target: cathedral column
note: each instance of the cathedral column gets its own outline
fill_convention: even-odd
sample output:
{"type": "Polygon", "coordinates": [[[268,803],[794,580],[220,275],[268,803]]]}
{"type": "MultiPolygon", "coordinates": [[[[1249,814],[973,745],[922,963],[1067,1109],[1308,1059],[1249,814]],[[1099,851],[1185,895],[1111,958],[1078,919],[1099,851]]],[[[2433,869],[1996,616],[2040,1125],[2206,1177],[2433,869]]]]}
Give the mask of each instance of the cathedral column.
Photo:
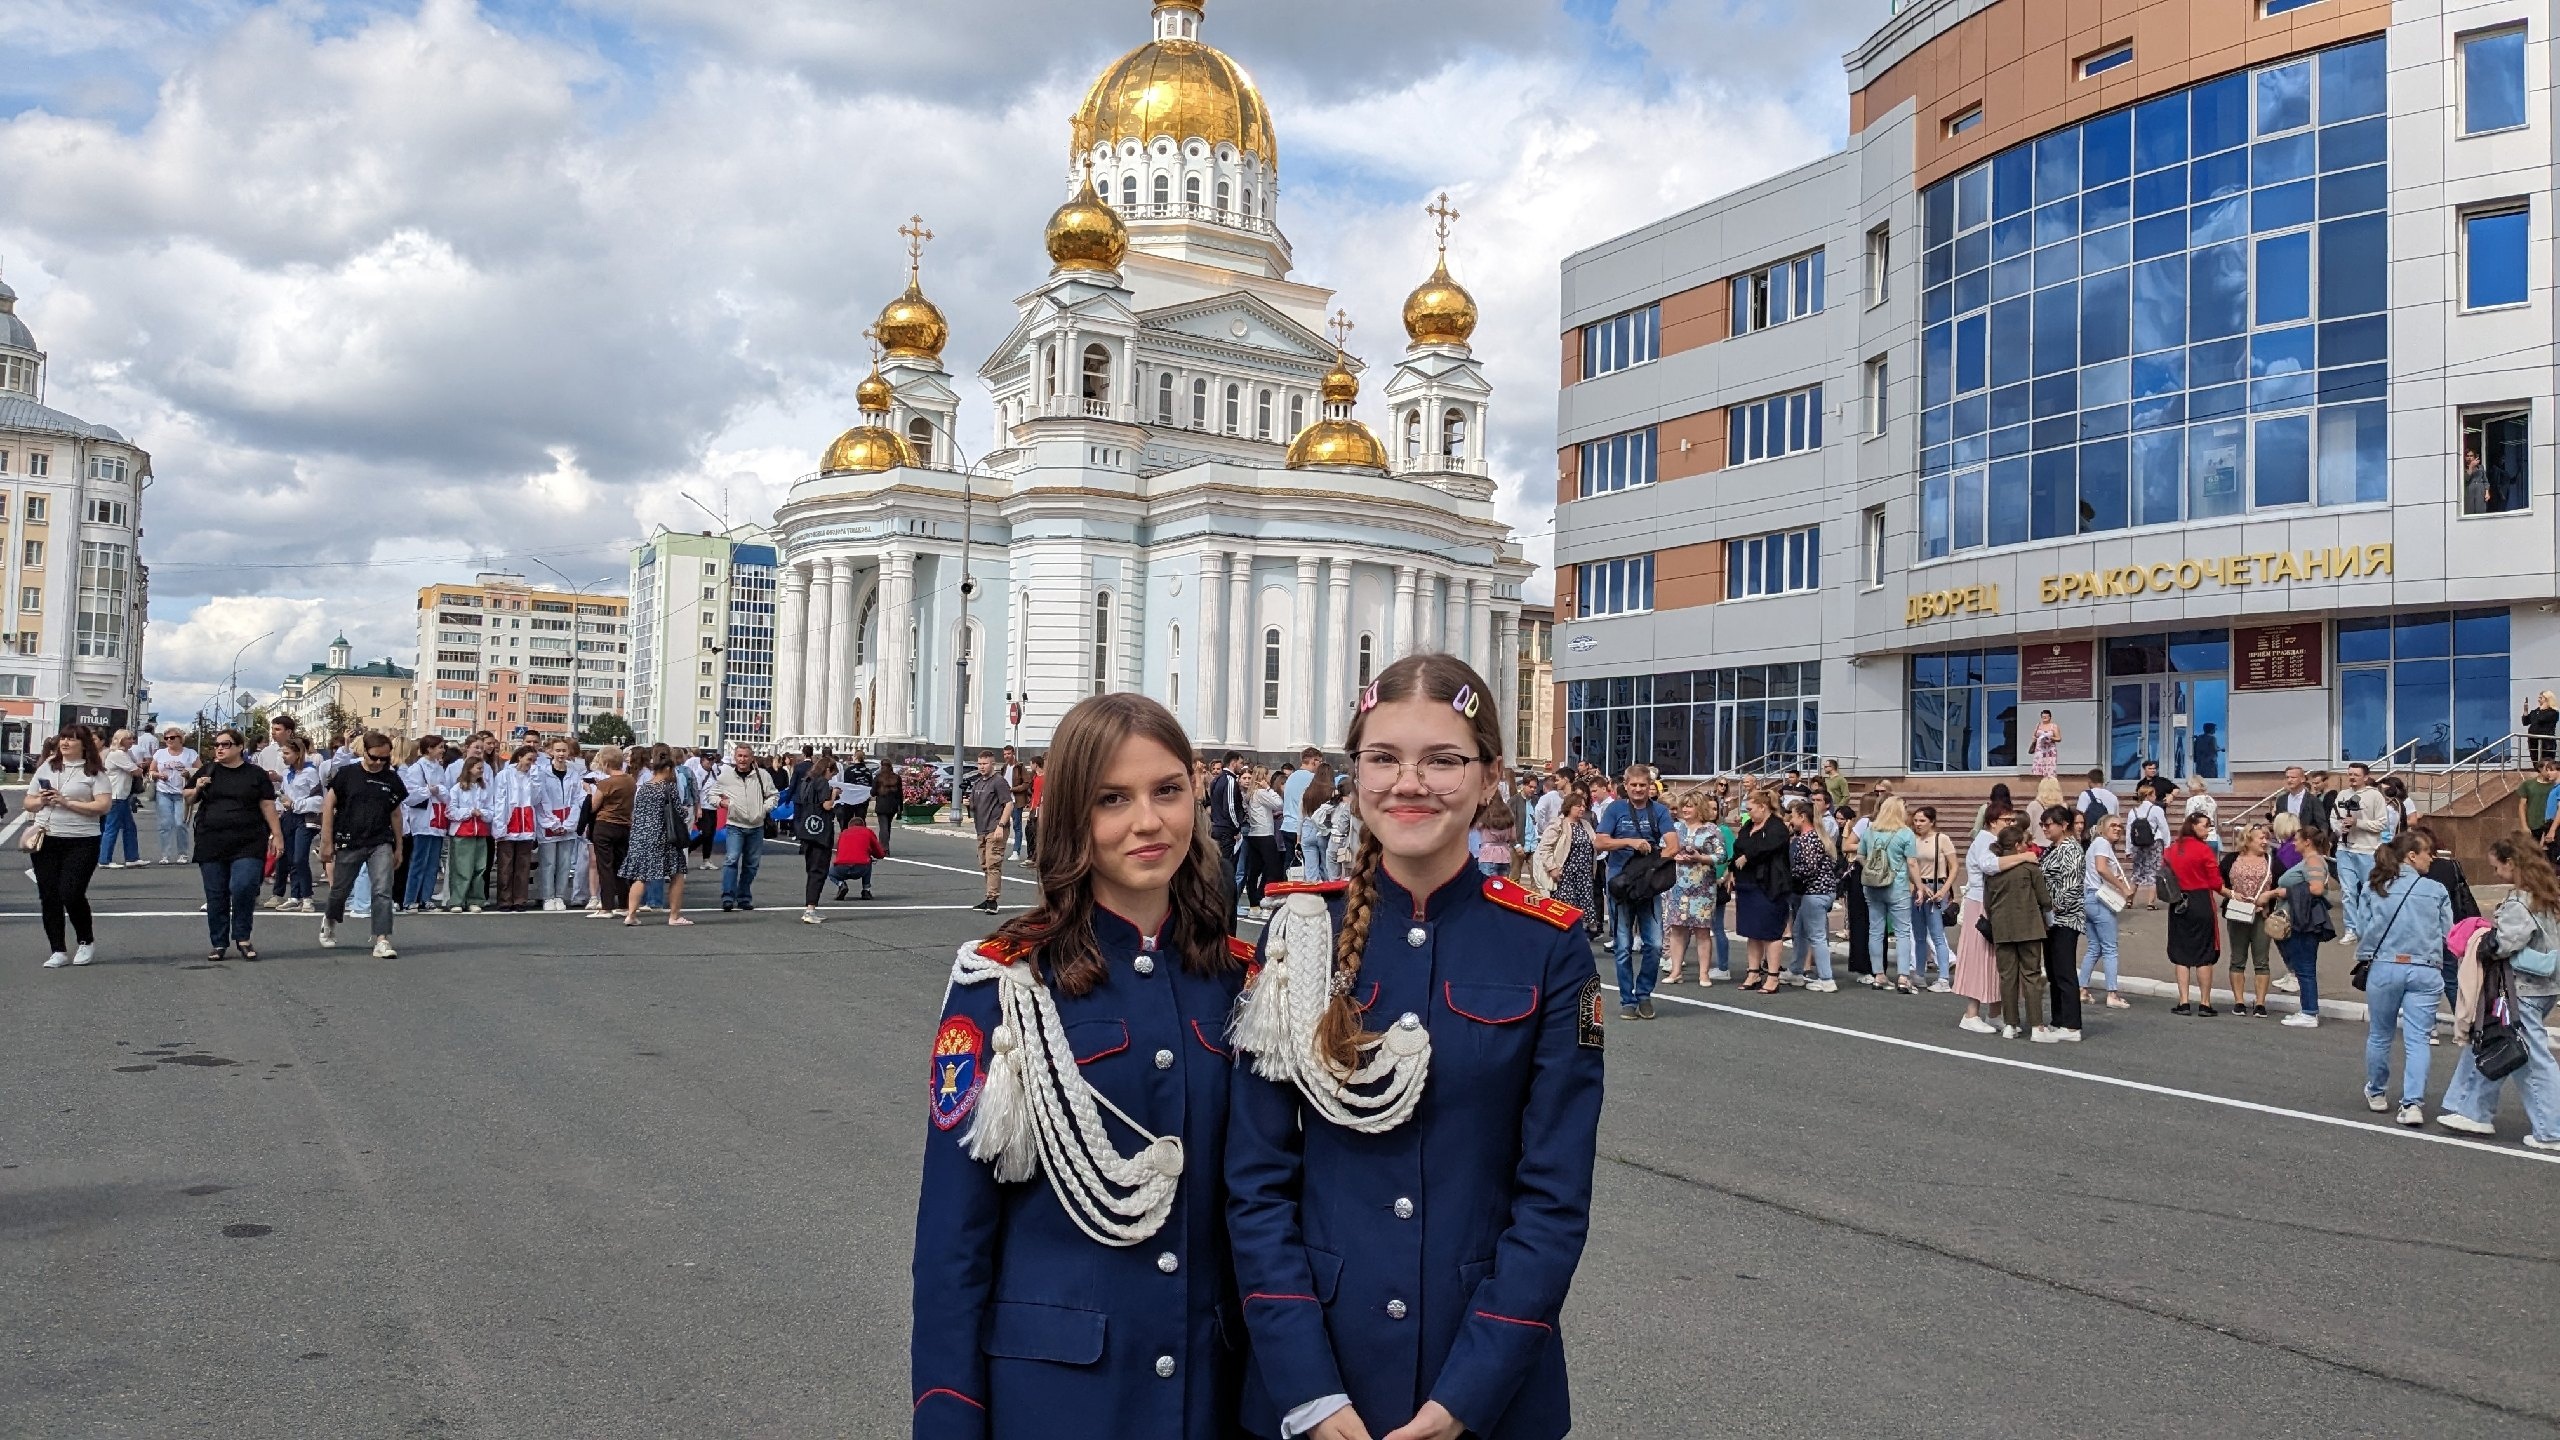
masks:
{"type": "Polygon", "coordinates": [[[1225,674],[1222,624],[1226,602],[1227,555],[1215,550],[1202,554],[1196,589],[1199,606],[1199,644],[1191,679],[1196,711],[1192,732],[1200,736],[1204,747],[1224,736],[1224,688],[1219,678],[1225,674]]]}
{"type": "Polygon", "coordinates": [[[1498,672],[1494,682],[1504,697],[1505,713],[1516,737],[1522,719],[1520,707],[1524,699],[1520,689],[1520,616],[1517,610],[1507,610],[1498,615],[1492,661],[1498,672]]]}
{"type": "Polygon", "coordinates": [[[1327,659],[1321,696],[1322,709],[1316,743],[1334,748],[1342,745],[1347,737],[1347,688],[1356,678],[1356,657],[1353,652],[1351,613],[1351,561],[1337,557],[1329,562],[1330,609],[1327,659]]]}
{"type": "Polygon", "coordinates": [[[1292,749],[1320,743],[1316,722],[1315,667],[1319,621],[1317,588],[1321,563],[1317,557],[1303,553],[1296,558],[1296,584],[1290,652],[1291,701],[1288,709],[1291,737],[1299,743],[1292,749]]]}
{"type": "Polygon", "coordinates": [[[1416,567],[1401,565],[1396,567],[1393,654],[1397,659],[1416,652],[1416,596],[1417,576],[1416,567]]]}
{"type": "Polygon", "coordinates": [[[1495,661],[1492,628],[1491,586],[1489,580],[1478,578],[1467,582],[1466,641],[1468,660],[1484,674],[1495,661]]]}
{"type": "Polygon", "coordinates": [[[834,590],[830,582],[831,561],[823,558],[812,561],[808,567],[808,594],[806,624],[802,648],[804,673],[801,683],[801,714],[805,734],[825,733],[826,697],[834,686],[833,651],[828,639],[835,622],[833,607],[834,590]]]}
{"type": "Polygon", "coordinates": [[[809,597],[809,576],[804,566],[792,564],[785,567],[774,649],[776,657],[774,681],[775,739],[806,735],[801,712],[805,675],[806,622],[809,597]]]}
{"type": "Polygon", "coordinates": [[[908,688],[907,625],[910,618],[914,556],[910,550],[890,550],[882,558],[881,598],[879,608],[879,642],[876,648],[880,716],[871,728],[878,737],[905,739],[913,735],[908,688]]]}
{"type": "Polygon", "coordinates": [[[827,734],[837,738],[851,733],[850,701],[854,680],[853,656],[855,651],[854,629],[858,621],[854,611],[855,561],[841,556],[832,562],[832,616],[834,633],[829,639],[829,683],[825,697],[827,734]]]}
{"type": "Polygon", "coordinates": [[[1439,649],[1466,659],[1468,652],[1468,619],[1466,609],[1466,587],[1455,575],[1445,574],[1440,577],[1442,603],[1440,620],[1439,649]]]}
{"type": "Polygon", "coordinates": [[[1241,549],[1234,554],[1228,589],[1230,628],[1233,639],[1225,678],[1228,692],[1228,730],[1230,743],[1240,749],[1254,749],[1258,709],[1253,705],[1252,674],[1259,657],[1260,641],[1253,615],[1253,552],[1241,549]]]}

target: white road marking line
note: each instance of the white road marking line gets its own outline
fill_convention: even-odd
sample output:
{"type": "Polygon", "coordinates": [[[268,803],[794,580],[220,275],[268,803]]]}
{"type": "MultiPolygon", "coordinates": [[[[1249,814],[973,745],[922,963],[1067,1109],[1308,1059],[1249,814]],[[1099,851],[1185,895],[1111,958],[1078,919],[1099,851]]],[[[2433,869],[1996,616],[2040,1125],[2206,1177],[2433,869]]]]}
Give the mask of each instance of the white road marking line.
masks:
{"type": "MultiPolygon", "coordinates": [[[[916,866],[983,878],[984,872],[978,869],[946,865],[891,856],[883,857],[893,863],[916,866]]],[[[1038,881],[1005,874],[1000,877],[1008,883],[1037,886],[1038,881]]]]}
{"type": "MultiPolygon", "coordinates": [[[[1903,1038],[1685,997],[1656,994],[1655,1000],[1957,1059],[2095,1083],[2145,1093],[2353,1130],[2359,1133],[2456,1147],[2484,1154],[2540,1163],[2560,1164],[2560,1155],[2436,1134],[2414,1127],[2378,1124],[2149,1083],[2116,1076],[1967,1051],[1903,1038]]],[[[1615,994],[1618,987],[1604,980],[1603,986],[1615,994]]]]}

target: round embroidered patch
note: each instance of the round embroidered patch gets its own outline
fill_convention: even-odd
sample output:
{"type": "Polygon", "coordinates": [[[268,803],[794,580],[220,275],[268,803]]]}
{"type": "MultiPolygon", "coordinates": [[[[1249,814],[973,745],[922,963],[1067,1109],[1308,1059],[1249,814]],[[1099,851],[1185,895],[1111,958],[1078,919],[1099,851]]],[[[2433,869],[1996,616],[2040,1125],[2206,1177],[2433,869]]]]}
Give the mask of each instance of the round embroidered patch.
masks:
{"type": "Polygon", "coordinates": [[[930,1093],[933,1121],[938,1129],[950,1130],[964,1120],[973,1108],[983,1087],[984,1037],[978,1024],[966,1016],[951,1016],[938,1029],[933,1048],[930,1093]]]}

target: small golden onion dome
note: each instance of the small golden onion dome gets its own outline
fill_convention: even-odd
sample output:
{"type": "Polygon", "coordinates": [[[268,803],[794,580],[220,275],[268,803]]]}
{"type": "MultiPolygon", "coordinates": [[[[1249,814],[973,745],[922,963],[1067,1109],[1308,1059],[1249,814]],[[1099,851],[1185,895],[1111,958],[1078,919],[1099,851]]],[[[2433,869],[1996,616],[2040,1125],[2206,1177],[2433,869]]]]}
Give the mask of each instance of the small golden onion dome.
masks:
{"type": "Polygon", "coordinates": [[[1480,316],[1472,295],[1449,275],[1444,252],[1433,275],[1409,295],[1403,310],[1403,320],[1411,341],[1417,345],[1467,345],[1480,316]]]}
{"type": "Polygon", "coordinates": [[[876,334],[889,357],[938,361],[949,336],[949,324],[940,310],[922,293],[919,281],[912,276],[904,293],[884,308],[875,325],[876,334]]]}
{"type": "Polygon", "coordinates": [[[866,415],[887,413],[892,410],[896,398],[894,388],[875,371],[857,387],[856,396],[858,409],[866,415]]]}
{"type": "Polygon", "coordinates": [[[1048,223],[1044,237],[1045,249],[1058,269],[1072,271],[1117,272],[1129,248],[1127,227],[1116,210],[1097,199],[1089,188],[1079,185],[1077,194],[1056,210],[1048,223]]]}
{"type": "Polygon", "coordinates": [[[1320,394],[1327,405],[1348,405],[1356,402],[1359,394],[1359,381],[1346,364],[1338,361],[1336,367],[1320,380],[1320,394]]]}
{"type": "MultiPolygon", "coordinates": [[[[1224,53],[1196,39],[1159,38],[1128,53],[1097,78],[1075,115],[1072,130],[1075,152],[1087,155],[1096,145],[1131,140],[1147,142],[1161,136],[1235,145],[1239,151],[1258,156],[1266,167],[1277,167],[1277,142],[1270,111],[1252,79],[1224,53]]],[[[1157,8],[1202,9],[1198,0],[1169,0],[1157,8]]]]}
{"type": "Polygon", "coordinates": [[[1289,447],[1285,463],[1288,469],[1335,468],[1384,471],[1387,464],[1385,449],[1373,432],[1361,421],[1329,419],[1308,426],[1289,447]]]}
{"type": "Polygon", "coordinates": [[[853,474],[874,473],[918,464],[911,442],[890,429],[874,425],[861,425],[846,431],[829,447],[821,467],[824,474],[853,474]]]}

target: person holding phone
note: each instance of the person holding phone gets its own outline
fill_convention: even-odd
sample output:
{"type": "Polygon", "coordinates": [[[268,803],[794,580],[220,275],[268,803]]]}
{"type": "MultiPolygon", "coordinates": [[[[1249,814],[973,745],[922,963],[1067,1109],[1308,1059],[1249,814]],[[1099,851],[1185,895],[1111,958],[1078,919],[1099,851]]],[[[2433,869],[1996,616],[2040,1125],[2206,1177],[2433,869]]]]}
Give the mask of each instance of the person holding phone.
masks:
{"type": "Polygon", "coordinates": [[[41,837],[31,855],[50,954],[44,968],[91,964],[95,957],[95,940],[87,890],[99,862],[103,821],[124,778],[105,768],[94,733],[81,726],[57,734],[48,747],[48,756],[31,778],[26,800],[29,827],[41,837]],[[66,922],[79,941],[75,952],[65,955],[66,922]]]}

